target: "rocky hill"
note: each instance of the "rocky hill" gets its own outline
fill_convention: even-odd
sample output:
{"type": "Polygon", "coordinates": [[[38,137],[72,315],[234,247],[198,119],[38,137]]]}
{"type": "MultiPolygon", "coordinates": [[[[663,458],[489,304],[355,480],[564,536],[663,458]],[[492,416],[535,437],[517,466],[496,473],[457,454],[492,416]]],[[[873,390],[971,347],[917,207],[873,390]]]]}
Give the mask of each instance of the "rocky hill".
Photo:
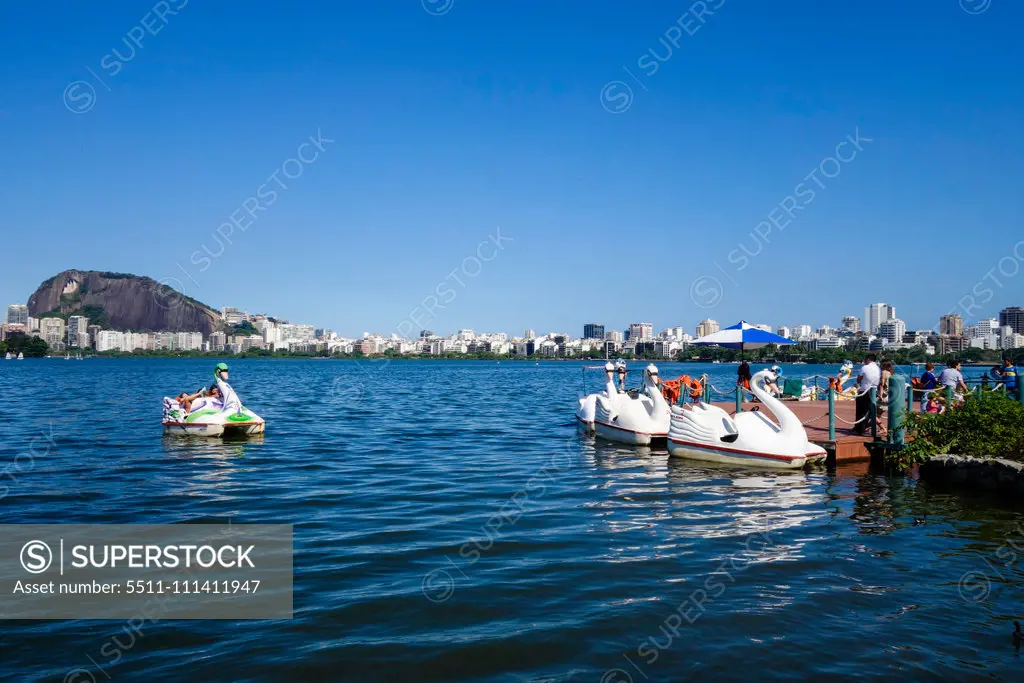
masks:
{"type": "Polygon", "coordinates": [[[97,324],[106,329],[141,331],[165,331],[176,332],[199,331],[206,335],[221,328],[221,315],[210,307],[150,278],[128,274],[107,272],[67,270],[43,282],[28,301],[29,314],[33,317],[83,315],[90,319],[90,324],[97,324]]]}

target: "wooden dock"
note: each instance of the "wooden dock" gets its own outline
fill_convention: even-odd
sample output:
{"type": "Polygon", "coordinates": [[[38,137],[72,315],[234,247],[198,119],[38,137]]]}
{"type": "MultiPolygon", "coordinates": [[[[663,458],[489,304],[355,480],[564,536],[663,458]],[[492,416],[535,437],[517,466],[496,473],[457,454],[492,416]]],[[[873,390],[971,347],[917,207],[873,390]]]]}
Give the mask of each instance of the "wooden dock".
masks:
{"type": "MultiPolygon", "coordinates": [[[[855,401],[835,401],[836,418],[835,441],[829,439],[828,403],[824,401],[787,401],[785,404],[796,416],[803,423],[819,418],[805,425],[809,440],[829,452],[827,463],[838,463],[856,461],[867,461],[871,459],[871,454],[867,446],[872,440],[870,433],[860,436],[852,433],[849,425],[845,424],[842,420],[851,423],[855,421],[855,401]]],[[[772,415],[763,403],[743,402],[743,411],[758,409],[772,415]]],[[[735,413],[735,401],[731,402],[717,402],[713,403],[731,415],[735,413]]]]}

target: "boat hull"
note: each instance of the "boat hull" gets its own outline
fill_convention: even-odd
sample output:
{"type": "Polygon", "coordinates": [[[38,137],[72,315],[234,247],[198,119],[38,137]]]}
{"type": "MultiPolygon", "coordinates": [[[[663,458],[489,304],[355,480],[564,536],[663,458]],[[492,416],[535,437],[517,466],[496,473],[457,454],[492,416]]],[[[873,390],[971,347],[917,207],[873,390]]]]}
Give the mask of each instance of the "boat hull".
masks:
{"type": "Polygon", "coordinates": [[[649,432],[637,431],[608,423],[601,422],[595,420],[594,425],[594,432],[596,436],[610,441],[634,445],[650,445],[652,441],[663,440],[667,439],[667,432],[649,432]]]}
{"type": "Polygon", "coordinates": [[[229,423],[195,423],[163,422],[164,434],[176,434],[212,437],[240,437],[261,434],[265,432],[265,422],[229,423]]]}
{"type": "Polygon", "coordinates": [[[733,465],[761,467],[779,469],[795,469],[803,467],[810,462],[823,460],[827,454],[823,451],[814,451],[798,456],[754,452],[687,442],[668,438],[668,450],[671,456],[733,465]]]}
{"type": "Polygon", "coordinates": [[[577,415],[577,420],[576,422],[578,431],[585,434],[593,434],[595,428],[593,420],[589,421],[577,415]]]}

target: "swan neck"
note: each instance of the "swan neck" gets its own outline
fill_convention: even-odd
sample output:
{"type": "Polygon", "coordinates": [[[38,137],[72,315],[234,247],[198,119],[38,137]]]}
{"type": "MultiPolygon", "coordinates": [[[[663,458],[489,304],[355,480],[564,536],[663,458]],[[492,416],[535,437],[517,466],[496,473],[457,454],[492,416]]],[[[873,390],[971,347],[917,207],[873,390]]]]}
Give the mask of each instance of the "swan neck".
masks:
{"type": "Polygon", "coordinates": [[[784,431],[789,431],[795,429],[804,429],[795,416],[784,403],[773,395],[762,386],[761,382],[765,380],[763,375],[759,381],[751,381],[751,388],[752,391],[772,413],[775,417],[779,424],[780,429],[784,431]]]}

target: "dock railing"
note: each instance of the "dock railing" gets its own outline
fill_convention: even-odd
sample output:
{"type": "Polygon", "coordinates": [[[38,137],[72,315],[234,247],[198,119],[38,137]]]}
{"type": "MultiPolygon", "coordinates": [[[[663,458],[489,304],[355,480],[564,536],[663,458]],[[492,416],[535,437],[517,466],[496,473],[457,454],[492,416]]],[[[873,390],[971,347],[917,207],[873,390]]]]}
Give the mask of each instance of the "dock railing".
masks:
{"type": "MultiPolygon", "coordinates": [[[[902,445],[905,436],[903,427],[907,414],[915,411],[915,404],[919,405],[923,398],[933,393],[942,393],[946,407],[953,405],[958,396],[952,387],[940,386],[928,390],[913,388],[908,374],[896,373],[890,379],[890,387],[885,408],[886,426],[885,441],[897,445],[902,445]]],[[[866,415],[853,422],[844,419],[837,414],[836,404],[839,399],[832,376],[812,375],[803,379],[805,389],[810,386],[810,391],[799,401],[818,401],[827,402],[827,408],[820,416],[801,422],[806,426],[828,416],[828,441],[836,442],[837,422],[851,428],[867,419],[872,440],[878,441],[878,419],[879,409],[877,391],[874,387],[843,400],[851,400],[869,394],[869,408],[866,415]]],[[[706,374],[701,377],[704,388],[703,402],[733,400],[736,413],[743,411],[743,402],[754,398],[751,392],[738,384],[732,390],[724,390],[710,383],[706,374]]],[[[965,379],[966,388],[982,402],[988,394],[999,393],[1007,396],[1010,392],[1003,382],[993,382],[988,376],[965,379]]],[[[1024,388],[1018,387],[1015,397],[1024,406],[1024,388]]],[[[680,399],[680,403],[686,403],[685,392],[680,399]]]]}

